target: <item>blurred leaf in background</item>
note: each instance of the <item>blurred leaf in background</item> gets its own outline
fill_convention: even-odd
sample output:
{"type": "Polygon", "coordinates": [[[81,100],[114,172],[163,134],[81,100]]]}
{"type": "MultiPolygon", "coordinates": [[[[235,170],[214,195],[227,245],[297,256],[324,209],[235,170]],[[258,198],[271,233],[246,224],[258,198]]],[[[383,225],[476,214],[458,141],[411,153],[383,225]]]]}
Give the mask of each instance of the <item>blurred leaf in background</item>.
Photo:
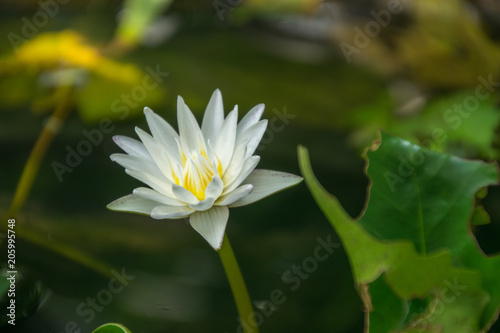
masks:
{"type": "MultiPolygon", "coordinates": [[[[500,151],[496,148],[497,140],[497,129],[500,124],[500,110],[496,104],[496,99],[487,89],[492,87],[484,87],[479,80],[478,83],[482,96],[478,96],[478,90],[467,90],[449,94],[430,100],[419,112],[407,115],[393,115],[396,109],[395,102],[382,97],[377,102],[357,109],[351,115],[352,124],[359,129],[351,133],[351,139],[357,146],[366,145],[377,134],[380,128],[390,133],[419,143],[434,150],[450,152],[463,157],[478,157],[492,160],[500,157],[500,151]]],[[[483,78],[483,82],[488,81],[483,78]]]]}
{"type": "Polygon", "coordinates": [[[153,22],[172,2],[172,0],[126,0],[124,6],[120,23],[116,31],[116,35],[117,43],[122,44],[126,47],[131,47],[136,45],[141,41],[153,22]]]}

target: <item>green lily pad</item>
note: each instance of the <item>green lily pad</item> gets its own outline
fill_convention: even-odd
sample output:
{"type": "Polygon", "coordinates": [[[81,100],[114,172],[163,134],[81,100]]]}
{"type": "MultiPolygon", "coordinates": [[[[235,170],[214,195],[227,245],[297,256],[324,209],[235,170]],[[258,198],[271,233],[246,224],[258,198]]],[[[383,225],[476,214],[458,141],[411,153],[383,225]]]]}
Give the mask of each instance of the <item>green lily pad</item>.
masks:
{"type": "Polygon", "coordinates": [[[470,221],[474,208],[475,192],[486,186],[497,183],[499,178],[497,165],[476,161],[470,161],[424,149],[402,139],[383,134],[380,142],[367,152],[367,173],[371,181],[368,201],[364,214],[355,221],[343,209],[336,198],[323,189],[314,176],[306,148],[299,148],[299,157],[303,175],[315,199],[341,238],[350,260],[356,285],[367,311],[366,326],[371,332],[416,332],[421,329],[430,332],[484,332],[495,320],[499,310],[500,300],[500,282],[494,279],[500,272],[500,257],[486,257],[479,248],[470,230],[470,221]]]}
{"type": "Polygon", "coordinates": [[[126,327],[120,324],[113,323],[109,323],[101,326],[92,332],[95,333],[132,333],[126,327]]]}

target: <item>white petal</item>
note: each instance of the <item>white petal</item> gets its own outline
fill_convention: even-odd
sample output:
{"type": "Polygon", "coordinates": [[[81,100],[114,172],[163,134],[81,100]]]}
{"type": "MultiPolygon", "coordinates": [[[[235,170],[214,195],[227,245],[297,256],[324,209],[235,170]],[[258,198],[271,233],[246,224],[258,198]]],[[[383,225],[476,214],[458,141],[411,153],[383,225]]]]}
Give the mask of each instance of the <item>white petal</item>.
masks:
{"type": "Polygon", "coordinates": [[[260,160],[260,156],[249,156],[245,161],[241,169],[239,174],[228,182],[229,183],[225,184],[224,194],[226,194],[230,192],[240,185],[251,173],[255,168],[258,164],[260,160]]]}
{"type": "Polygon", "coordinates": [[[303,178],[295,175],[282,172],[267,170],[258,170],[253,171],[244,182],[246,184],[251,184],[254,186],[254,190],[248,195],[228,206],[231,207],[237,207],[247,205],[279,191],[297,184],[304,179],[303,178]]]}
{"type": "Polygon", "coordinates": [[[205,191],[205,198],[212,198],[217,199],[221,194],[223,190],[224,185],[219,175],[216,173],[212,178],[211,182],[207,185],[207,187],[205,191]]]}
{"type": "Polygon", "coordinates": [[[259,104],[250,110],[241,120],[238,124],[237,128],[237,132],[238,134],[243,133],[246,129],[259,121],[264,111],[265,105],[263,104],[259,104]]]}
{"type": "Polygon", "coordinates": [[[179,164],[181,160],[177,161],[175,160],[171,161],[169,157],[170,153],[161,145],[149,134],[136,126],[136,132],[147,149],[158,168],[161,172],[165,178],[166,178],[171,182],[175,182],[172,173],[173,169],[173,164],[179,164]]]}
{"type": "Polygon", "coordinates": [[[186,154],[193,150],[199,151],[199,144],[205,140],[199,140],[203,138],[202,133],[196,120],[196,119],[180,95],[178,98],[177,109],[178,124],[179,128],[180,141],[182,149],[186,154]]]}
{"type": "Polygon", "coordinates": [[[133,194],[140,197],[158,202],[160,204],[162,204],[172,206],[185,206],[186,204],[181,202],[176,199],[164,195],[152,189],[144,187],[140,187],[133,190],[133,194]]]}
{"type": "Polygon", "coordinates": [[[166,179],[164,177],[158,178],[151,174],[140,170],[135,170],[125,169],[126,173],[142,182],[160,193],[173,198],[175,197],[172,191],[172,184],[166,179]]]}
{"type": "Polygon", "coordinates": [[[172,191],[178,200],[187,204],[195,204],[199,202],[199,201],[196,196],[185,188],[181,186],[174,184],[172,186],[172,191]]]}
{"type": "Polygon", "coordinates": [[[229,215],[229,209],[225,206],[215,206],[208,210],[200,212],[196,212],[191,215],[189,220],[191,225],[215,250],[220,250],[224,236],[225,230],[229,215]]]}
{"type": "Polygon", "coordinates": [[[186,206],[171,206],[161,205],[154,208],[151,213],[151,217],[155,219],[175,219],[184,218],[188,216],[194,212],[194,210],[186,206]]]}
{"type": "Polygon", "coordinates": [[[110,160],[119,164],[125,168],[133,170],[139,170],[146,171],[152,173],[156,175],[161,175],[160,171],[157,167],[152,160],[144,160],[143,158],[132,155],[129,155],[121,153],[110,154],[110,160]]]}
{"type": "Polygon", "coordinates": [[[223,123],[224,119],[224,113],[222,96],[220,90],[216,89],[212,95],[210,100],[205,111],[201,127],[202,132],[205,139],[211,142],[215,142],[216,137],[223,123]]]}
{"type": "Polygon", "coordinates": [[[214,175],[207,187],[205,191],[205,199],[195,204],[188,205],[192,208],[198,211],[204,211],[212,207],[215,201],[221,194],[223,190],[224,185],[222,181],[218,175],[214,175]]]}
{"type": "Polygon", "coordinates": [[[221,163],[223,172],[227,168],[230,162],[234,152],[236,135],[236,130],[238,114],[238,109],[236,105],[234,110],[229,113],[224,122],[217,136],[216,140],[214,144],[214,150],[216,155],[219,159],[221,163]]]}
{"type": "Polygon", "coordinates": [[[139,157],[147,160],[151,160],[151,156],[145,147],[144,144],[137,140],[124,136],[117,135],[113,137],[114,142],[124,151],[129,155],[139,157]]]}
{"type": "MultiPolygon", "coordinates": [[[[262,120],[246,129],[242,135],[240,140],[244,140],[248,139],[246,157],[253,155],[259,144],[267,128],[268,123],[267,118],[266,120],[262,120]]],[[[239,141],[238,146],[239,148],[239,141]]]]}
{"type": "Polygon", "coordinates": [[[133,171],[137,171],[144,172],[150,174],[156,178],[161,179],[165,178],[162,172],[158,168],[154,161],[150,160],[145,160],[139,157],[120,153],[110,155],[110,159],[119,164],[128,170],[133,171]]]}
{"type": "Polygon", "coordinates": [[[247,148],[246,147],[246,143],[235,149],[233,156],[229,165],[226,170],[223,170],[223,179],[225,186],[226,186],[234,180],[240,172],[242,168],[245,161],[246,152],[247,148]]]}
{"type": "Polygon", "coordinates": [[[159,205],[159,203],[151,200],[139,197],[133,194],[131,194],[120,198],[114,201],[107,205],[107,208],[114,211],[122,211],[127,212],[138,213],[148,215],[150,215],[152,210],[159,205]]]}
{"type": "Polygon", "coordinates": [[[211,141],[209,140],[207,140],[206,149],[208,160],[212,162],[214,166],[214,170],[218,170],[219,164],[220,163],[219,159],[215,156],[213,146],[212,148],[211,141]]]}
{"type": "Polygon", "coordinates": [[[214,203],[219,206],[224,206],[229,205],[235,202],[236,201],[241,199],[249,194],[253,191],[253,185],[249,184],[248,184],[241,186],[230,192],[220,197],[219,198],[219,199],[214,203]]]}
{"type": "Polygon", "coordinates": [[[197,211],[205,211],[209,209],[214,205],[215,199],[216,198],[207,198],[203,200],[198,202],[199,203],[189,205],[189,207],[197,211]]]}
{"type": "Polygon", "coordinates": [[[156,141],[160,143],[163,148],[168,152],[169,159],[174,159],[180,164],[180,155],[178,149],[177,141],[179,140],[179,136],[169,123],[162,118],[151,110],[150,108],[146,107],[144,110],[148,124],[152,134],[156,141]]]}

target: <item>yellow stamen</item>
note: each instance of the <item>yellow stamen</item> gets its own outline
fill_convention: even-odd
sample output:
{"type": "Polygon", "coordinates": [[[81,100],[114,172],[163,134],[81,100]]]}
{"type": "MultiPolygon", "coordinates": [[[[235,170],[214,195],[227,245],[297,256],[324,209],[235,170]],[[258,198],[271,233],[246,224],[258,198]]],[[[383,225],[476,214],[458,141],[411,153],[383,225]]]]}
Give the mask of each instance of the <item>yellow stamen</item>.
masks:
{"type": "Polygon", "coordinates": [[[200,200],[205,200],[205,191],[208,185],[211,181],[214,175],[214,167],[207,157],[206,153],[193,151],[188,156],[184,165],[183,172],[183,186],[192,193],[200,200]]]}

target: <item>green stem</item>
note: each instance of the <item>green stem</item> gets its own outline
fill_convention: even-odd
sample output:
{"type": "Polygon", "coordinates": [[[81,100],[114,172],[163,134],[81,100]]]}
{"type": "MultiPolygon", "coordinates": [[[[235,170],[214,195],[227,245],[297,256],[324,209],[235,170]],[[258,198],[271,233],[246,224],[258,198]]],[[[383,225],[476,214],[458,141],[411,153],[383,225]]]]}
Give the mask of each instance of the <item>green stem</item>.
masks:
{"type": "Polygon", "coordinates": [[[68,90],[63,92],[63,99],[58,105],[53,113],[45,125],[26,163],[15,191],[14,197],[8,213],[8,217],[14,217],[23,206],[32,186],[34,180],[39,168],[42,159],[56,134],[57,134],[62,123],[69,113],[73,99],[73,88],[65,87],[58,88],[68,90]]]}
{"type": "MultiPolygon", "coordinates": [[[[8,213],[8,218],[14,218],[23,206],[30,191],[41,162],[53,139],[58,132],[63,122],[69,114],[75,96],[73,87],[60,87],[58,92],[62,97],[62,99],[45,125],[29,156],[17,185],[13,200],[8,213]]],[[[50,250],[64,257],[79,263],[100,273],[105,276],[111,276],[111,268],[102,262],[75,248],[50,241],[43,235],[35,231],[28,228],[24,229],[20,224],[16,228],[18,232],[17,236],[25,240],[50,250]]],[[[0,232],[4,232],[6,228],[6,224],[2,224],[0,228],[0,232]]]]}
{"type": "Polygon", "coordinates": [[[235,256],[226,234],[219,252],[219,254],[230,285],[240,318],[243,329],[245,333],[258,333],[258,329],[255,321],[255,317],[249,295],[235,256]]]}
{"type": "Polygon", "coordinates": [[[20,227],[16,227],[16,236],[19,235],[21,239],[49,250],[56,254],[60,255],[62,257],[78,263],[83,266],[91,269],[105,277],[113,277],[112,272],[112,267],[103,262],[95,258],[83,251],[71,246],[51,241],[44,235],[28,228],[20,227]]]}

